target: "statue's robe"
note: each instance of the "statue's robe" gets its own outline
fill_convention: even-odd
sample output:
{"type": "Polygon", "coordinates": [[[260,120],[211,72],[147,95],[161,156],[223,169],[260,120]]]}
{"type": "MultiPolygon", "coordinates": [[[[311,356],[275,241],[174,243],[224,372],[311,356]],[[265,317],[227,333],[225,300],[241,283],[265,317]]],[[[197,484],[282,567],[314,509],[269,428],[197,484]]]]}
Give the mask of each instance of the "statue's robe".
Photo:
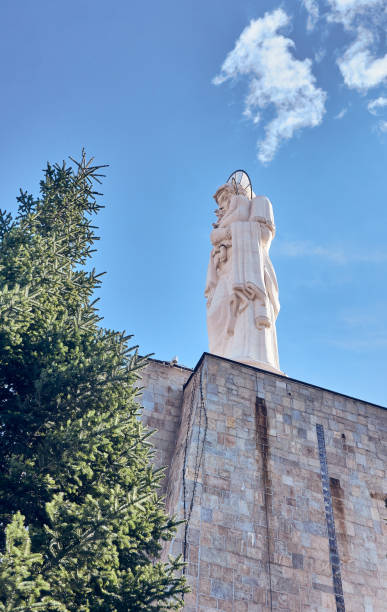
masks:
{"type": "Polygon", "coordinates": [[[210,352],[232,359],[274,371],[279,371],[279,364],[275,323],[279,310],[278,287],[275,273],[269,257],[269,247],[275,231],[272,207],[270,201],[265,196],[257,196],[251,201],[244,196],[236,195],[231,198],[229,209],[212,235],[214,247],[210,257],[205,294],[208,298],[207,309],[207,321],[210,352]],[[220,260],[220,247],[226,248],[227,256],[225,261],[220,260]],[[223,240],[221,235],[227,233],[228,239],[223,240]]]}

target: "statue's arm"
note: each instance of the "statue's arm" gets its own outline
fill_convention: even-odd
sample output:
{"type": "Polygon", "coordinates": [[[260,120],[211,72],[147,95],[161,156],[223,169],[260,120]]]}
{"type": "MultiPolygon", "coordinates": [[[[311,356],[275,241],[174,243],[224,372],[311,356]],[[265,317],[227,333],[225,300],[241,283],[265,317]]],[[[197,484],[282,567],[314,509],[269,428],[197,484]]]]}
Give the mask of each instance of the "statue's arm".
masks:
{"type": "Polygon", "coordinates": [[[223,242],[227,242],[231,237],[230,238],[229,230],[226,228],[222,227],[220,228],[216,228],[212,231],[210,236],[211,242],[214,246],[215,246],[223,242]]]}
{"type": "Polygon", "coordinates": [[[250,220],[255,221],[259,223],[268,227],[274,236],[275,234],[275,229],[274,218],[273,214],[272,205],[269,199],[265,196],[257,196],[252,200],[251,209],[251,215],[250,220]]]}
{"type": "Polygon", "coordinates": [[[225,227],[230,225],[235,222],[244,221],[248,221],[250,214],[250,201],[248,198],[241,196],[234,196],[231,201],[230,208],[229,210],[221,220],[220,227],[225,227]]]}

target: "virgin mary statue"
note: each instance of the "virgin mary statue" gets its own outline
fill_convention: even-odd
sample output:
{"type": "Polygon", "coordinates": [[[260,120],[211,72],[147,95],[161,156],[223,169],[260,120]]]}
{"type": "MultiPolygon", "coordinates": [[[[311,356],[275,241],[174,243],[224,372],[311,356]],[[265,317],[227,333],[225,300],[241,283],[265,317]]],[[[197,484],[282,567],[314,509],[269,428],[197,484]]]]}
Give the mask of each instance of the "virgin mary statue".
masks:
{"type": "Polygon", "coordinates": [[[234,184],[226,183],[217,190],[214,197],[218,207],[215,212],[217,219],[210,236],[213,247],[210,256],[205,293],[207,300],[207,322],[210,352],[233,360],[274,372],[280,373],[275,322],[279,311],[278,285],[274,269],[269,257],[269,248],[275,233],[275,226],[271,202],[266,196],[253,196],[251,200],[247,195],[244,187],[234,184]]]}

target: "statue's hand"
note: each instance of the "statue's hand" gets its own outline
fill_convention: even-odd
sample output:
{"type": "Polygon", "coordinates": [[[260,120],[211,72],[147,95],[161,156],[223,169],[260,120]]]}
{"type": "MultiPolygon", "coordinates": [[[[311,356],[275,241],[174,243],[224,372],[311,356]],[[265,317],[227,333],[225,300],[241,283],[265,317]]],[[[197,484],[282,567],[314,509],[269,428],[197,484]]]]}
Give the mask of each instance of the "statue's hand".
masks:
{"type": "Polygon", "coordinates": [[[220,261],[223,262],[227,261],[227,249],[225,245],[221,245],[220,248],[220,261]]]}
{"type": "Polygon", "coordinates": [[[255,321],[256,325],[258,328],[259,329],[266,328],[264,327],[269,328],[271,325],[271,323],[269,318],[265,316],[258,316],[255,321]]]}

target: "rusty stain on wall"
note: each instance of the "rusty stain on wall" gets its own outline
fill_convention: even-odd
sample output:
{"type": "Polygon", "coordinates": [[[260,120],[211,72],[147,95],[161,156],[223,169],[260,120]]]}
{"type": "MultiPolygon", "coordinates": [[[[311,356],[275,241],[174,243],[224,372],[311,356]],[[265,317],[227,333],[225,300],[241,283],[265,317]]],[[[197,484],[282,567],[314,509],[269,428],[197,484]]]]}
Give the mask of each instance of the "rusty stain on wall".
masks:
{"type": "Polygon", "coordinates": [[[267,550],[267,562],[270,591],[270,607],[272,610],[272,591],[271,568],[270,524],[269,513],[272,509],[272,485],[270,476],[268,463],[269,459],[269,447],[268,428],[267,409],[265,401],[263,398],[256,397],[255,406],[255,422],[256,444],[256,449],[261,456],[262,466],[262,477],[264,492],[264,499],[266,526],[267,550]]]}
{"type": "Polygon", "coordinates": [[[341,546],[341,558],[343,562],[349,561],[348,541],[346,529],[346,522],[344,500],[344,492],[340,484],[340,479],[330,477],[329,482],[332,499],[333,510],[335,519],[335,524],[339,542],[341,546]]]}

